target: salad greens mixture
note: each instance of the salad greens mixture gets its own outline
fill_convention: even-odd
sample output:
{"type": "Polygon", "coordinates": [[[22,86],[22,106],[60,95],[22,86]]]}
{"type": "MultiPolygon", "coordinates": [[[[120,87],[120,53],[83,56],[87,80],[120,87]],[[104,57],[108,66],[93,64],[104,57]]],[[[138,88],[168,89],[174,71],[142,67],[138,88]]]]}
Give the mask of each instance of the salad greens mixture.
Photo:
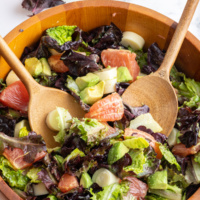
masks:
{"type": "Polygon", "coordinates": [[[148,104],[140,107],[133,107],[123,103],[121,96],[128,86],[137,79],[154,72],[158,69],[162,62],[165,54],[156,43],[152,44],[145,53],[142,49],[144,42],[142,37],[130,32],[123,33],[115,24],[111,24],[95,28],[87,33],[76,26],[61,26],[48,29],[37,44],[24,49],[21,59],[25,67],[40,85],[61,89],[73,95],[86,113],[84,118],[72,117],[66,109],[58,107],[48,114],[46,122],[50,129],[58,133],[54,138],[60,145],[54,148],[47,148],[41,136],[32,131],[29,126],[27,112],[29,97],[25,87],[12,70],[4,81],[0,81],[0,175],[8,184],[22,199],[31,200],[142,200],[181,200],[192,199],[192,195],[200,189],[200,137],[199,133],[200,107],[200,83],[187,77],[173,66],[170,77],[172,83],[177,92],[179,107],[177,119],[173,130],[168,138],[162,134],[162,128],[151,116],[148,104]]]}

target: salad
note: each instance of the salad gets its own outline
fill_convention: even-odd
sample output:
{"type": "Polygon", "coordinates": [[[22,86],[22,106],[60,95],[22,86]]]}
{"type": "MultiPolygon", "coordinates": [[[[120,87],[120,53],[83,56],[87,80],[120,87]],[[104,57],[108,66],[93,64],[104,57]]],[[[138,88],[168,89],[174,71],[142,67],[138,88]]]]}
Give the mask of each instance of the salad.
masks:
{"type": "Polygon", "coordinates": [[[68,110],[58,107],[49,113],[46,119],[47,126],[56,132],[55,141],[60,144],[54,148],[47,148],[42,137],[30,129],[27,113],[29,98],[27,90],[12,70],[5,79],[0,82],[0,175],[4,180],[22,199],[31,200],[141,200],[175,200],[199,199],[200,193],[200,139],[199,132],[200,110],[200,83],[187,77],[174,66],[170,75],[170,79],[177,93],[179,104],[178,116],[174,127],[168,139],[162,132],[162,127],[152,118],[148,105],[134,107],[123,103],[121,96],[128,86],[137,79],[156,71],[161,64],[165,54],[156,43],[152,44],[145,53],[142,49],[145,42],[142,37],[135,33],[127,31],[123,33],[114,23],[96,28],[86,33],[77,26],[60,26],[47,29],[38,43],[24,49],[21,59],[25,67],[39,84],[57,88],[72,94],[86,113],[83,118],[72,117],[68,110]]]}

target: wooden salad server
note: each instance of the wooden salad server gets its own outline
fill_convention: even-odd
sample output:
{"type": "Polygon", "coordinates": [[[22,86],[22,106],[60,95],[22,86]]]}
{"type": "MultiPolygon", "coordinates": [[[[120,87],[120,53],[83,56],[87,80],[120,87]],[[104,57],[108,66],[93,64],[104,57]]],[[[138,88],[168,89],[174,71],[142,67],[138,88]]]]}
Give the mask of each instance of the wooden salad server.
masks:
{"type": "Polygon", "coordinates": [[[176,59],[188,29],[190,23],[196,8],[198,4],[199,0],[188,0],[179,22],[169,46],[163,61],[159,69],[154,73],[150,75],[141,78],[132,83],[125,91],[122,96],[123,101],[128,104],[132,106],[140,106],[144,104],[148,105],[150,109],[150,112],[155,120],[158,122],[163,129],[162,133],[168,136],[171,132],[174,126],[177,117],[178,107],[178,103],[177,96],[176,92],[171,84],[169,79],[170,71],[175,62],[176,59]]]}
{"type": "Polygon", "coordinates": [[[0,35],[0,54],[6,61],[13,70],[25,85],[29,93],[30,97],[28,109],[28,116],[30,125],[32,130],[41,135],[44,139],[48,147],[54,147],[57,145],[54,140],[53,136],[58,133],[52,131],[47,127],[46,122],[46,118],[48,113],[53,110],[57,107],[63,107],[67,109],[73,117],[84,117],[84,112],[79,104],[75,100],[71,95],[61,90],[43,86],[37,83],[25,68],[21,62],[12,51],[0,35]]]}

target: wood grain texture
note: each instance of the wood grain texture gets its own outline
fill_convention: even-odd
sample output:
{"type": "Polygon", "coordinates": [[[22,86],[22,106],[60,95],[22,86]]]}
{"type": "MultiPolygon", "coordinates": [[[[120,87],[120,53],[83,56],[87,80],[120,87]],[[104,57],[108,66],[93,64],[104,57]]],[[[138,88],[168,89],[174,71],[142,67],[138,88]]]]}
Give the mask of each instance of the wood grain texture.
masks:
{"type": "MultiPolygon", "coordinates": [[[[123,30],[134,31],[144,37],[145,41],[145,50],[154,42],[157,42],[161,48],[167,49],[168,46],[174,32],[176,25],[174,21],[152,10],[136,5],[118,1],[98,0],[82,1],[70,3],[49,9],[41,13],[30,18],[15,28],[4,38],[16,55],[20,57],[25,46],[28,46],[38,41],[41,36],[44,32],[46,28],[65,24],[72,25],[78,25],[83,29],[87,31],[95,27],[113,22],[123,30]],[[23,29],[23,32],[19,31],[23,29]]],[[[200,41],[188,32],[185,39],[176,62],[179,69],[185,73],[190,77],[194,77],[198,80],[200,80],[200,41]]],[[[9,200],[19,200],[19,197],[14,197],[11,195],[17,195],[7,186],[6,186],[0,182],[0,190],[7,196],[9,200]]],[[[6,62],[0,56],[0,77],[4,78],[10,69],[6,62]]]]}

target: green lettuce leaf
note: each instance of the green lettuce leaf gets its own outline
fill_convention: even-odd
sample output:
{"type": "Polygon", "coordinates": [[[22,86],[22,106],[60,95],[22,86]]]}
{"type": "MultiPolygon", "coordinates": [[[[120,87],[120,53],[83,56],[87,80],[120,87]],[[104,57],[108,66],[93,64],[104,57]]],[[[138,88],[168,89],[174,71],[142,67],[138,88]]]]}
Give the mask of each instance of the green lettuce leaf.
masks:
{"type": "Polygon", "coordinates": [[[27,174],[26,174],[29,179],[30,179],[32,183],[39,183],[42,181],[38,179],[38,175],[37,175],[39,171],[40,173],[41,169],[42,168],[33,168],[29,170],[27,174]]]}
{"type": "Polygon", "coordinates": [[[198,109],[200,108],[200,82],[195,81],[194,79],[186,78],[185,74],[178,72],[175,69],[170,75],[172,78],[172,84],[178,91],[178,99],[181,100],[184,96],[184,101],[183,106],[187,106],[191,108],[195,108],[194,107],[198,109]]]}
{"type": "Polygon", "coordinates": [[[49,36],[57,41],[59,45],[63,45],[65,42],[72,41],[72,33],[73,35],[75,28],[78,26],[72,26],[62,25],[64,26],[59,26],[47,29],[46,32],[48,36],[49,34],[49,36]]]}
{"type": "Polygon", "coordinates": [[[80,135],[83,140],[89,144],[90,143],[96,142],[102,140],[104,137],[105,133],[107,129],[102,123],[98,122],[99,121],[95,119],[83,118],[79,120],[78,118],[73,118],[72,121],[72,125],[70,128],[70,133],[71,133],[75,132],[80,135]]]}
{"type": "Polygon", "coordinates": [[[196,155],[195,153],[194,160],[194,161],[200,164],[200,153],[199,151],[196,155]]]}
{"type": "Polygon", "coordinates": [[[148,194],[145,198],[145,200],[169,200],[167,198],[159,196],[155,194],[148,194]]]}
{"type": "Polygon", "coordinates": [[[160,143],[159,148],[160,150],[165,160],[166,160],[171,164],[173,165],[174,164],[180,172],[181,168],[173,154],[171,152],[166,145],[161,145],[160,143]]]}
{"type": "Polygon", "coordinates": [[[0,158],[0,170],[2,174],[5,181],[8,182],[8,183],[10,187],[14,187],[21,190],[24,190],[25,186],[28,184],[29,180],[29,178],[21,173],[24,171],[20,170],[15,171],[12,167],[12,166],[8,160],[2,156],[0,158]]]}
{"type": "Polygon", "coordinates": [[[73,150],[63,161],[63,164],[65,162],[69,162],[70,160],[75,158],[79,156],[82,157],[86,156],[85,155],[84,153],[77,148],[73,150]]]}
{"type": "Polygon", "coordinates": [[[110,185],[103,188],[103,190],[97,193],[93,193],[91,188],[90,191],[90,192],[93,196],[90,198],[93,200],[120,200],[124,197],[123,196],[127,194],[129,190],[129,183],[127,182],[122,182],[121,184],[115,183],[110,185]]]}
{"type": "Polygon", "coordinates": [[[128,154],[131,156],[132,160],[132,164],[128,166],[123,168],[124,170],[124,171],[128,172],[129,171],[134,171],[134,173],[138,174],[143,172],[143,165],[144,165],[146,161],[146,157],[144,155],[144,151],[140,149],[139,150],[135,150],[131,149],[128,154]]]}

